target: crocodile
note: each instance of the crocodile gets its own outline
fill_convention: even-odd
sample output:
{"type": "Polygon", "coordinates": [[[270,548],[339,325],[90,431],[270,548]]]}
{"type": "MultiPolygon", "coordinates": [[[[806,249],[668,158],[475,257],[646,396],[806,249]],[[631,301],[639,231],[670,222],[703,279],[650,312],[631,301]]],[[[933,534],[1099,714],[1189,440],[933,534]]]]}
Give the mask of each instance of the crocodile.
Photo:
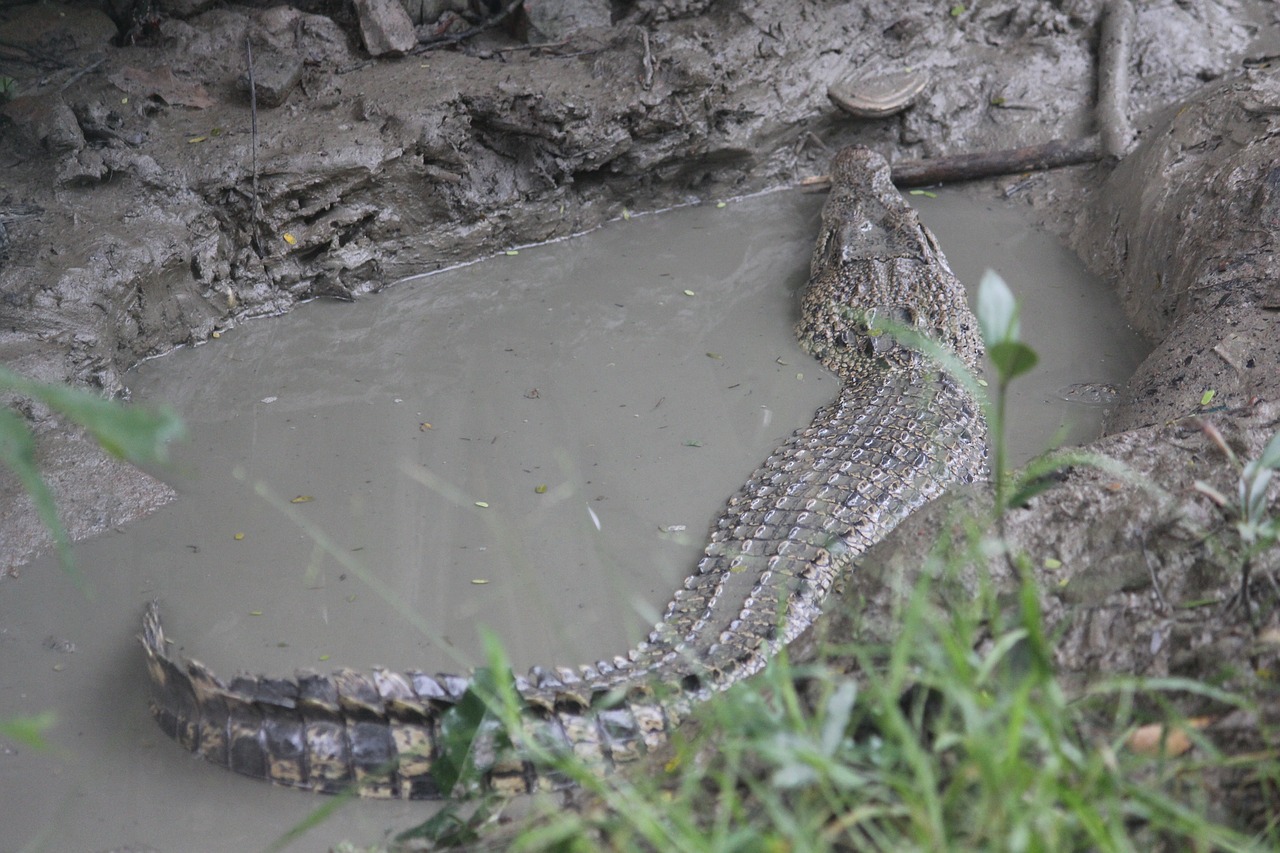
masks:
{"type": "MultiPolygon", "coordinates": [[[[852,148],[837,153],[796,330],[803,347],[841,380],[838,396],[772,453],[728,503],[712,530],[703,556],[646,640],[619,657],[576,668],[536,668],[512,681],[521,701],[519,732],[507,733],[513,746],[488,750],[481,781],[489,789],[512,794],[565,787],[567,778],[531,758],[518,744],[532,742],[572,752],[606,772],[634,762],[662,745],[696,703],[761,669],[772,655],[815,621],[824,598],[866,551],[913,511],[957,483],[982,479],[986,473],[986,429],[980,407],[961,381],[918,344],[924,335],[975,373],[984,352],[966,296],[933,237],[893,186],[886,160],[871,151],[852,148]]],[[[361,795],[413,799],[450,797],[432,770],[445,752],[441,719],[468,694],[468,677],[373,669],[369,674],[343,669],[328,676],[301,670],[292,679],[242,675],[226,683],[201,663],[172,654],[154,601],[145,615],[140,636],[148,664],[152,713],[165,733],[210,762],[279,784],[330,793],[355,786],[361,795]]]]}

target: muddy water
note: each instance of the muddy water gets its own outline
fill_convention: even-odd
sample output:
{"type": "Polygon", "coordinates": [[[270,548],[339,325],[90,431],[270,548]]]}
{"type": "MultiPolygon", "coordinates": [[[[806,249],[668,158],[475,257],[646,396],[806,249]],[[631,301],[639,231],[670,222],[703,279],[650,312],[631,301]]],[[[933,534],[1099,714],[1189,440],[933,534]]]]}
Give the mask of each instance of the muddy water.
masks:
{"type": "MultiPolygon", "coordinates": [[[[220,671],[385,666],[456,670],[478,661],[477,625],[495,629],[517,665],[580,661],[615,653],[638,639],[696,555],[715,511],[770,449],[836,392],[836,382],[797,349],[791,327],[821,198],[781,194],[620,222],[585,239],[520,251],[449,273],[411,281],[353,306],[313,302],[286,317],[247,324],[212,343],[143,366],[129,383],[138,399],[171,401],[189,421],[194,439],[177,454],[178,501],[145,521],[78,547],[79,562],[96,587],[92,602],[78,595],[49,559],[32,565],[0,595],[0,717],[57,709],[53,753],[5,749],[0,756],[0,849],[92,850],[118,847],[219,850],[259,849],[317,804],[311,796],[254,783],[188,758],[160,735],[145,712],[142,660],[132,638],[144,600],[158,596],[178,642],[220,671]],[[338,556],[328,553],[287,516],[287,509],[325,532],[338,556]],[[75,653],[45,647],[74,642],[75,653]]],[[[916,201],[967,284],[994,264],[1025,299],[1024,332],[1046,361],[1013,401],[1014,453],[1024,459],[1070,425],[1066,440],[1080,441],[1096,430],[1101,410],[1058,400],[1057,389],[1076,382],[1122,382],[1141,356],[1113,301],[1051,239],[1027,230],[1016,211],[967,194],[951,192],[916,201]]],[[[307,837],[306,850],[340,837],[368,839],[427,814],[420,804],[354,804],[307,837]]]]}

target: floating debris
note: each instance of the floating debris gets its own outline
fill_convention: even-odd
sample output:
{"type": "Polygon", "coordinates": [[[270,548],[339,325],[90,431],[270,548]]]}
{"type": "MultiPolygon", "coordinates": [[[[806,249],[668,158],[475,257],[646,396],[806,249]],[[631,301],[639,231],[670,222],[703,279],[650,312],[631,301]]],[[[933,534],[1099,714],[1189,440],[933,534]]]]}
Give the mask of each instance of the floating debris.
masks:
{"type": "Polygon", "coordinates": [[[1062,387],[1055,392],[1058,397],[1065,401],[1082,405],[1093,406],[1104,406],[1113,404],[1118,396],[1118,387],[1108,383],[1087,383],[1076,383],[1062,387]]]}
{"type": "Polygon", "coordinates": [[[44,640],[42,644],[44,648],[61,653],[71,654],[77,652],[77,647],[75,643],[67,639],[53,635],[49,635],[44,640]]]}

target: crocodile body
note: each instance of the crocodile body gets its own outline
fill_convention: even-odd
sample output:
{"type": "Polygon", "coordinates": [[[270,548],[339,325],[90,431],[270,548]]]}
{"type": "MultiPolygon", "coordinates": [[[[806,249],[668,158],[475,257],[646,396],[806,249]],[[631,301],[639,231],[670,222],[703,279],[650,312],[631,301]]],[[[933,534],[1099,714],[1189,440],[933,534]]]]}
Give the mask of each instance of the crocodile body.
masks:
{"type": "MultiPolygon", "coordinates": [[[[715,523],[704,555],[646,641],[621,656],[579,668],[534,669],[515,684],[524,702],[522,737],[561,747],[606,769],[634,761],[662,743],[694,703],[761,669],[772,654],[811,624],[831,586],[903,518],[956,482],[973,480],[985,474],[985,426],[978,406],[963,387],[925,356],[875,327],[881,318],[927,335],[976,372],[983,351],[962,289],[930,234],[891,184],[885,160],[865,150],[847,149],[837,155],[797,330],[802,346],[843,380],[837,400],[817,410],[811,426],[797,431],[758,468],[715,523]]],[[[300,672],[293,678],[239,677],[226,684],[197,661],[178,661],[169,651],[154,603],[147,611],[141,637],[150,670],[152,712],[163,729],[189,750],[240,773],[292,786],[333,793],[355,783],[364,795],[411,798],[445,797],[430,769],[441,754],[440,715],[467,692],[467,678],[374,670],[370,675],[344,670],[329,676],[300,672]]],[[[561,787],[565,780],[525,759],[517,750],[488,760],[487,785],[513,793],[561,787]]]]}

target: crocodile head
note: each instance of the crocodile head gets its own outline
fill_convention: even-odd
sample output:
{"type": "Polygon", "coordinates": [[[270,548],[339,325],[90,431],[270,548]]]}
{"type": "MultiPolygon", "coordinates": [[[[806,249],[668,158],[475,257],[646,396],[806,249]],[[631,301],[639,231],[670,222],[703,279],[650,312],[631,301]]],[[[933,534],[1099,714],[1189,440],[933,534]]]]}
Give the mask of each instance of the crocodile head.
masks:
{"type": "Polygon", "coordinates": [[[895,339],[890,330],[905,327],[927,336],[956,352],[971,370],[977,367],[983,353],[963,287],[951,271],[934,238],[892,184],[888,164],[880,155],[864,149],[846,148],[834,158],[831,169],[832,188],[824,209],[797,331],[802,346],[828,368],[845,377],[861,375],[869,366],[895,364],[904,366],[920,362],[921,354],[895,339]]]}

